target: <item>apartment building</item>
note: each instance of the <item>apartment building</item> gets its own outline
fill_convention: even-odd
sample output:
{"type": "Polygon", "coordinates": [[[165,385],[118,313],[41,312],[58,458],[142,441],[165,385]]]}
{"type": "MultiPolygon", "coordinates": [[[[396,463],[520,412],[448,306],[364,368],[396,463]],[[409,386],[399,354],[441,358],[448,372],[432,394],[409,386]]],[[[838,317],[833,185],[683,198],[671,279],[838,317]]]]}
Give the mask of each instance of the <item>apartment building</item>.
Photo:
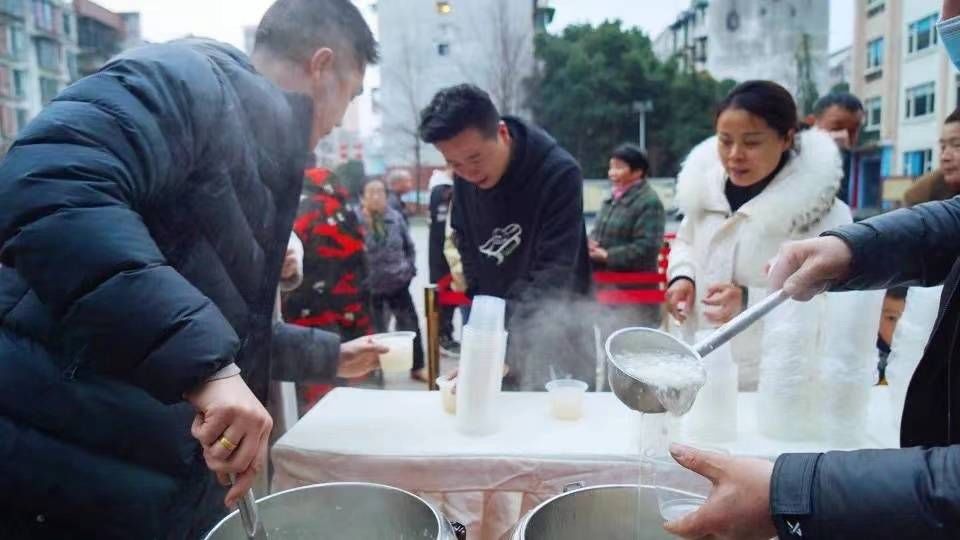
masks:
{"type": "Polygon", "coordinates": [[[958,77],[939,41],[936,30],[941,0],[857,0],[855,20],[851,90],[863,100],[867,116],[859,147],[854,156],[850,178],[851,205],[857,208],[875,208],[892,205],[896,196],[885,192],[891,185],[903,185],[903,178],[915,179],[939,166],[938,140],[943,119],[958,106],[958,77]]]}

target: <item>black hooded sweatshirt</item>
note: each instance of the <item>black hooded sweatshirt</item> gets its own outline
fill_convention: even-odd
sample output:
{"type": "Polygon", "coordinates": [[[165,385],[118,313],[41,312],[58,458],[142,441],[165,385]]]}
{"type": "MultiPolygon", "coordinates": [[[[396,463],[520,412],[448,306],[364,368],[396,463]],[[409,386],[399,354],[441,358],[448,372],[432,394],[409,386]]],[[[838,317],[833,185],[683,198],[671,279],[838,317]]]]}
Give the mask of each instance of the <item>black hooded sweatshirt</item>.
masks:
{"type": "Polygon", "coordinates": [[[583,211],[582,174],[577,161],[544,131],[517,118],[504,117],[513,141],[511,160],[501,181],[493,189],[483,190],[459,177],[455,178],[452,226],[456,233],[470,295],[491,295],[508,300],[508,330],[511,334],[507,362],[511,367],[513,383],[524,389],[540,389],[551,374],[571,375],[591,384],[595,366],[587,324],[557,324],[557,307],[574,308],[573,302],[585,302],[590,291],[591,276],[583,211]],[[535,358],[551,359],[548,366],[535,358]]]}

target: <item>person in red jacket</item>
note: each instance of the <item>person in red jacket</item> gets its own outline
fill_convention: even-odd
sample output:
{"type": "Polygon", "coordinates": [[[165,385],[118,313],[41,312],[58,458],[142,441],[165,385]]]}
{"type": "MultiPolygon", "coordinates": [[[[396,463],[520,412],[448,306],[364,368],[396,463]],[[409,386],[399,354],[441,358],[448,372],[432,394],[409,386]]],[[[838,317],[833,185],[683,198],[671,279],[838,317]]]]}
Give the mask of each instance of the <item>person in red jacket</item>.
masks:
{"type": "MultiPolygon", "coordinates": [[[[339,334],[343,343],[372,333],[368,293],[361,288],[367,273],[364,255],[364,240],[362,231],[347,190],[336,176],[327,169],[311,168],[305,171],[304,193],[294,225],[294,231],[304,244],[303,285],[285,295],[283,301],[283,316],[286,321],[302,326],[319,328],[339,334]]],[[[330,387],[326,385],[303,385],[298,392],[302,409],[309,409],[330,387]]]]}

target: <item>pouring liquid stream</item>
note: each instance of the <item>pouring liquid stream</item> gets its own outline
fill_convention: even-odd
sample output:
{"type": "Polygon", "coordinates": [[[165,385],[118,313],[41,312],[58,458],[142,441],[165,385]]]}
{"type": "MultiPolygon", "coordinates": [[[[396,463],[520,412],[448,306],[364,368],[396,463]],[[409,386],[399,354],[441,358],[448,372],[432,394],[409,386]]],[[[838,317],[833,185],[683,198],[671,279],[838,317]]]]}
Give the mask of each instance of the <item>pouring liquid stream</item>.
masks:
{"type": "MultiPolygon", "coordinates": [[[[641,464],[640,484],[656,485],[663,480],[656,476],[658,460],[671,460],[668,449],[670,441],[669,424],[671,420],[687,413],[693,406],[697,393],[706,381],[706,374],[699,360],[688,355],[664,351],[657,351],[640,354],[618,354],[618,362],[628,374],[656,389],[656,396],[667,412],[658,414],[639,412],[641,464]]],[[[693,500],[688,504],[676,499],[671,506],[662,508],[661,512],[666,520],[673,520],[698,508],[701,502],[693,500]]],[[[638,514],[644,510],[638,507],[638,514]]]]}

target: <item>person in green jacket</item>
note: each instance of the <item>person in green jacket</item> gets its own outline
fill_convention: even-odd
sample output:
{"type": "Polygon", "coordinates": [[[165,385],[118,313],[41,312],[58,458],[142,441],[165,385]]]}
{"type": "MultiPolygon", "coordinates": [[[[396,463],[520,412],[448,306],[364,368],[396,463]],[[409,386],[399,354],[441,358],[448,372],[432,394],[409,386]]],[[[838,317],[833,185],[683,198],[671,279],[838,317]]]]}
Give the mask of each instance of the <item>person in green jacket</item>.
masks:
{"type": "MultiPolygon", "coordinates": [[[[662,202],[646,178],[649,165],[646,157],[638,145],[624,144],[615,149],[610,158],[608,176],[612,183],[612,192],[601,208],[589,241],[589,255],[596,269],[619,272],[658,272],[658,258],[663,242],[665,215],[662,202]]],[[[638,304],[611,311],[612,325],[617,326],[636,326],[659,327],[661,320],[661,307],[657,304],[638,304]]]]}

